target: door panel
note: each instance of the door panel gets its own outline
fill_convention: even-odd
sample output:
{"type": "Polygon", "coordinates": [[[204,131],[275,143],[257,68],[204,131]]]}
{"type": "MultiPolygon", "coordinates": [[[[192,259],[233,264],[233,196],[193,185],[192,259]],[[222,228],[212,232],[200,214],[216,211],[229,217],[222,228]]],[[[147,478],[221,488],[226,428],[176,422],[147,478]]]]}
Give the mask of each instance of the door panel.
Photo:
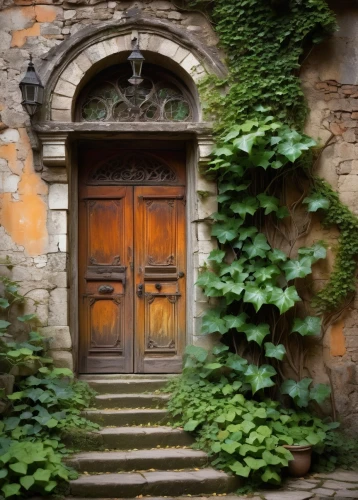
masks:
{"type": "Polygon", "coordinates": [[[137,372],[151,373],[175,373],[181,371],[181,358],[185,341],[185,191],[184,187],[138,187],[134,187],[135,219],[135,231],[136,291],[136,305],[135,309],[136,327],[136,353],[135,368],[137,372]]]}
{"type": "Polygon", "coordinates": [[[129,372],[133,371],[133,283],[131,267],[132,263],[133,233],[132,188],[120,187],[116,188],[116,199],[112,199],[114,193],[105,186],[91,187],[80,187],[80,202],[79,206],[80,226],[79,284],[80,302],[80,371],[84,373],[129,372]]]}
{"type": "Polygon", "coordinates": [[[185,193],[185,159],[182,152],[176,151],[174,156],[172,152],[116,151],[112,148],[100,152],[89,148],[82,155],[82,167],[79,178],[79,322],[80,352],[79,371],[83,373],[176,373],[181,371],[183,350],[185,345],[185,193]],[[154,166],[157,172],[171,172],[170,181],[177,185],[150,185],[154,166]],[[137,157],[139,167],[138,172],[146,179],[147,185],[135,186],[137,157]],[[131,185],[123,185],[123,178],[129,176],[131,185]],[[150,175],[145,173],[146,160],[150,175]]]}

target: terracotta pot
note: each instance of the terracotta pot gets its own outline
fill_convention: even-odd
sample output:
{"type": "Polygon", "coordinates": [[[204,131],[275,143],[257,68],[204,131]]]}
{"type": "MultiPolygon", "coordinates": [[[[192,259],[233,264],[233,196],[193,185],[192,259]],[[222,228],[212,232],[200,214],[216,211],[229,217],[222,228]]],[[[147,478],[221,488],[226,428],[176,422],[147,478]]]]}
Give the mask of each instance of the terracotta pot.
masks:
{"type": "Polygon", "coordinates": [[[312,445],[284,445],[284,447],[290,451],[293,456],[293,460],[289,461],[288,468],[289,474],[294,477],[299,477],[303,476],[308,473],[311,465],[312,445]]]}

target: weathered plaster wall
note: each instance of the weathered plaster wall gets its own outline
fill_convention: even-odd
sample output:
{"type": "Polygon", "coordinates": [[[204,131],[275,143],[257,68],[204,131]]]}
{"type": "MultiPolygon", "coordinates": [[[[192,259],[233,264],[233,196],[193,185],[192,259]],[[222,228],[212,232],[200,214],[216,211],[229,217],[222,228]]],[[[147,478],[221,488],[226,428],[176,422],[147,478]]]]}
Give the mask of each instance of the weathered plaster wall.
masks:
{"type": "MultiPolygon", "coordinates": [[[[328,181],[339,194],[341,200],[349,206],[354,213],[358,215],[358,54],[357,50],[358,26],[358,8],[348,6],[334,7],[337,13],[339,29],[332,38],[314,50],[304,65],[302,73],[302,81],[310,112],[306,132],[317,140],[320,145],[326,146],[322,153],[316,169],[317,173],[328,181]]],[[[311,365],[316,367],[316,372],[322,373],[326,367],[333,383],[335,401],[339,414],[346,426],[354,432],[355,425],[358,415],[358,301],[357,297],[339,319],[329,328],[324,337],[323,360],[321,349],[313,353],[311,365]]],[[[330,244],[330,252],[332,264],[338,234],[332,232],[326,236],[330,244]]],[[[313,229],[313,236],[319,238],[319,229],[316,224],[313,229]]],[[[327,277],[324,273],[315,277],[324,282],[327,277]]]]}

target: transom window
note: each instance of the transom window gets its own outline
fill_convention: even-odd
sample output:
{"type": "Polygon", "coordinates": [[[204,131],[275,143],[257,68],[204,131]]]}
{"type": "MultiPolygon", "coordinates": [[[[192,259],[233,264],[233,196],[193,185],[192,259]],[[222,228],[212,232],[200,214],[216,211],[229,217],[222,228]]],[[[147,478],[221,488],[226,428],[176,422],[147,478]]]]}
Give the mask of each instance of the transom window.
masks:
{"type": "Polygon", "coordinates": [[[184,122],[193,120],[193,113],[190,95],[184,86],[171,75],[160,70],[156,66],[149,64],[144,65],[142,73],[143,82],[138,85],[132,85],[127,81],[131,76],[129,64],[122,64],[100,73],[93,82],[85,88],[80,97],[77,113],[78,120],[86,122],[101,121],[117,122],[144,121],[184,122]]]}

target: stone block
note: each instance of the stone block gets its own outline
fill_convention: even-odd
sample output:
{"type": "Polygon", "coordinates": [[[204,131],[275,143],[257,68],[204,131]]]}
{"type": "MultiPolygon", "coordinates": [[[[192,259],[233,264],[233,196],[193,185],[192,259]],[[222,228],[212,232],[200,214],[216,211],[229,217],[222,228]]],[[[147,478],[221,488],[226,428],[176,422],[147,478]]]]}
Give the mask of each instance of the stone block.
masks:
{"type": "Polygon", "coordinates": [[[76,10],[66,10],[64,13],[64,18],[65,20],[72,19],[76,16],[76,10]]]}
{"type": "Polygon", "coordinates": [[[61,303],[53,302],[50,298],[49,307],[48,326],[68,326],[68,320],[67,303],[61,303]]]}
{"type": "Polygon", "coordinates": [[[170,40],[166,39],[162,39],[157,48],[157,52],[170,58],[173,58],[176,53],[180,47],[178,44],[170,40]]]}
{"type": "Polygon", "coordinates": [[[72,98],[75,93],[76,89],[76,86],[71,83],[66,81],[67,80],[60,79],[59,80],[55,88],[54,93],[61,96],[64,96],[72,98]]]}
{"type": "Polygon", "coordinates": [[[58,248],[60,252],[67,252],[68,247],[67,242],[68,244],[68,240],[67,235],[59,235],[59,237],[58,248]]]}
{"type": "Polygon", "coordinates": [[[49,208],[52,210],[68,210],[68,184],[54,184],[49,187],[49,208]]]}
{"type": "Polygon", "coordinates": [[[50,234],[63,235],[67,234],[67,211],[54,211],[50,210],[48,213],[48,219],[47,226],[49,235],[50,234]]]}
{"type": "Polygon", "coordinates": [[[60,110],[52,109],[51,112],[51,119],[52,121],[65,122],[71,122],[72,117],[71,116],[71,111],[69,110],[60,110]]]}
{"type": "Polygon", "coordinates": [[[92,65],[92,63],[88,57],[83,53],[80,53],[76,58],[76,63],[79,68],[84,72],[86,72],[92,65]]]}
{"type": "Polygon", "coordinates": [[[183,17],[184,16],[180,13],[176,11],[172,11],[168,13],[168,19],[173,20],[181,20],[183,17]]]}
{"type": "Polygon", "coordinates": [[[58,109],[71,110],[72,104],[72,98],[67,97],[55,94],[54,93],[52,100],[52,106],[54,109],[58,109]]]}
{"type": "Polygon", "coordinates": [[[188,56],[192,54],[187,50],[181,47],[180,47],[173,58],[173,60],[179,64],[188,56]]]}
{"type": "Polygon", "coordinates": [[[217,199],[216,196],[209,196],[206,198],[201,200],[198,204],[198,218],[201,219],[211,217],[212,213],[216,212],[218,207],[217,199]]]}
{"type": "Polygon", "coordinates": [[[55,367],[64,368],[68,368],[72,370],[73,370],[73,356],[71,352],[62,350],[50,350],[48,353],[50,357],[52,357],[54,361],[54,365],[55,367]]]}
{"type": "Polygon", "coordinates": [[[66,271],[67,263],[67,255],[64,253],[57,252],[59,253],[56,253],[48,254],[48,260],[46,268],[46,271],[55,272],[61,272],[66,271]]]}
{"type": "Polygon", "coordinates": [[[39,329],[40,333],[47,339],[49,340],[49,349],[71,349],[72,345],[72,342],[70,334],[69,327],[67,326],[52,326],[39,329]]]}
{"type": "Polygon", "coordinates": [[[160,10],[169,10],[173,9],[173,5],[171,2],[167,1],[161,1],[157,0],[150,3],[150,6],[153,11],[160,10]]]}
{"type": "Polygon", "coordinates": [[[72,62],[64,71],[61,75],[61,79],[62,79],[71,83],[76,86],[77,86],[79,82],[80,82],[84,75],[84,73],[82,69],[74,62],[72,62]]]}
{"type": "Polygon", "coordinates": [[[357,192],[358,190],[358,175],[353,175],[349,174],[344,176],[340,177],[339,182],[339,191],[342,192],[357,192]]]}
{"type": "Polygon", "coordinates": [[[104,47],[102,42],[101,42],[87,48],[84,52],[85,55],[92,63],[93,64],[107,57],[107,54],[104,47]]]}
{"type": "Polygon", "coordinates": [[[45,166],[44,167],[41,173],[41,178],[47,182],[52,183],[67,183],[68,181],[68,177],[66,168],[60,168],[53,167],[49,168],[45,166]]]}
{"type": "Polygon", "coordinates": [[[118,46],[115,39],[113,38],[102,41],[104,42],[103,43],[103,46],[107,56],[114,54],[118,52],[118,46]]]}
{"type": "MultiPolygon", "coordinates": [[[[124,36],[119,36],[115,38],[114,39],[118,47],[118,50],[121,51],[128,50],[132,50],[132,46],[131,35],[126,35],[124,36]]],[[[141,43],[142,43],[142,38],[144,38],[145,37],[141,35],[141,43]]],[[[141,48],[143,50],[144,50],[144,46],[143,49],[141,44],[141,48]]]]}
{"type": "Polygon", "coordinates": [[[47,255],[41,255],[34,257],[34,263],[37,268],[41,268],[46,266],[47,262],[47,255]]]}
{"type": "Polygon", "coordinates": [[[49,274],[47,278],[49,282],[50,283],[57,287],[65,288],[68,286],[67,277],[67,272],[53,272],[49,274]]]}
{"type": "Polygon", "coordinates": [[[197,239],[200,241],[210,241],[212,240],[211,233],[211,224],[203,222],[199,222],[201,223],[197,223],[197,239]]]}

